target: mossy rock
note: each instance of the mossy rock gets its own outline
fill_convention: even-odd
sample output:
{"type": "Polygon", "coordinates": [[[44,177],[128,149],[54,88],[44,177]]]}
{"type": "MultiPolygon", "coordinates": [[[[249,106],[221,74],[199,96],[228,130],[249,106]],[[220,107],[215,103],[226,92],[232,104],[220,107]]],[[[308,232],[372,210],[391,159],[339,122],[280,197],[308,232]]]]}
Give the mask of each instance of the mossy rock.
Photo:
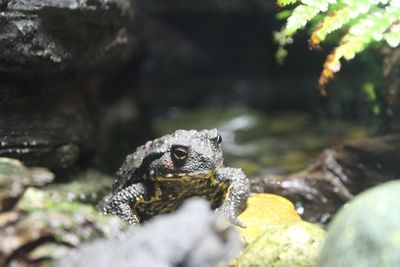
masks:
{"type": "Polygon", "coordinates": [[[24,184],[29,185],[41,186],[51,181],[54,177],[53,173],[45,168],[41,168],[37,167],[29,168],[23,165],[21,161],[15,159],[4,157],[0,157],[0,183],[1,185],[5,184],[10,181],[11,182],[15,182],[15,180],[21,180],[24,184]]]}
{"type": "Polygon", "coordinates": [[[253,242],[247,246],[237,261],[237,267],[315,267],[318,254],[322,245],[325,235],[325,231],[317,225],[302,221],[286,224],[268,226],[268,229],[253,242]]]}
{"type": "Polygon", "coordinates": [[[80,173],[72,178],[70,182],[66,183],[57,183],[50,185],[45,188],[45,191],[50,193],[54,196],[56,196],[63,200],[78,201],[83,203],[87,203],[95,205],[107,194],[111,192],[114,179],[113,177],[106,174],[93,169],[89,169],[84,172],[80,173]]]}
{"type": "Polygon", "coordinates": [[[254,194],[248,199],[247,206],[243,213],[237,218],[246,225],[246,228],[237,227],[237,229],[246,243],[250,243],[256,239],[261,234],[272,225],[280,225],[298,221],[302,221],[300,217],[296,212],[293,205],[289,200],[277,195],[260,193],[261,194],[254,194]]]}
{"type": "Polygon", "coordinates": [[[341,209],[328,228],[328,233],[326,241],[319,258],[318,267],[391,267],[400,266],[400,181],[392,181],[368,190],[354,198],[348,205],[341,209]]]}
{"type": "Polygon", "coordinates": [[[4,211],[11,210],[25,191],[28,186],[42,186],[48,183],[53,180],[54,176],[51,172],[44,168],[29,168],[25,166],[18,160],[4,157],[0,157],[0,212],[4,211]]]}
{"type": "Polygon", "coordinates": [[[126,224],[116,216],[104,216],[97,211],[93,206],[76,201],[65,200],[54,194],[37,188],[29,187],[19,200],[17,204],[13,210],[0,213],[0,266],[4,266],[6,262],[10,262],[9,266],[14,266],[12,263],[17,260],[23,266],[46,266],[47,261],[59,258],[72,248],[79,245],[84,242],[99,238],[115,237],[128,227],[126,224]]]}

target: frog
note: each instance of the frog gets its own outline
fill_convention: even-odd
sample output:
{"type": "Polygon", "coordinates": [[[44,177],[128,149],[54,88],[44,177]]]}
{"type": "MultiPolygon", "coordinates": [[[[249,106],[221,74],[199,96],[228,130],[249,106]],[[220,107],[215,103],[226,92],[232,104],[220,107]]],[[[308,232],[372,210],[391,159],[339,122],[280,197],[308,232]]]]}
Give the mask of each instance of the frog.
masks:
{"type": "Polygon", "coordinates": [[[148,142],[136,149],[133,153],[128,155],[116,174],[116,178],[112,187],[112,191],[102,206],[103,213],[116,215],[130,224],[139,224],[157,215],[175,211],[187,199],[195,197],[203,198],[209,201],[211,208],[220,216],[225,218],[235,226],[246,227],[243,223],[239,221],[237,217],[244,209],[250,193],[250,181],[240,168],[225,167],[222,149],[222,138],[217,129],[191,130],[178,129],[174,132],[148,142]]]}

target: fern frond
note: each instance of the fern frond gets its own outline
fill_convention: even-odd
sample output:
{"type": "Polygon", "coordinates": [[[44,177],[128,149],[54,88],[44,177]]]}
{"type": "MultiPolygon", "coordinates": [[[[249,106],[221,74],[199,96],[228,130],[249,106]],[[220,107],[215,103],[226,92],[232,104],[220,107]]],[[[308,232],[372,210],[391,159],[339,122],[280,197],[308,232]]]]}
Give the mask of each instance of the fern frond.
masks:
{"type": "Polygon", "coordinates": [[[327,35],[336,30],[341,28],[351,20],[359,16],[362,12],[366,13],[369,9],[365,10],[360,9],[356,4],[352,6],[347,6],[337,11],[334,11],[327,15],[319,25],[317,29],[313,32],[310,38],[310,43],[312,47],[319,46],[320,42],[324,41],[327,35]]]}
{"type": "Polygon", "coordinates": [[[282,29],[274,34],[275,42],[279,44],[277,54],[278,62],[283,60],[287,53],[285,46],[293,42],[293,35],[308,24],[313,24],[317,21],[318,25],[311,34],[309,42],[312,47],[318,47],[321,42],[325,41],[328,35],[337,30],[341,29],[345,33],[339,44],[327,58],[324,64],[323,69],[318,82],[320,88],[323,90],[325,86],[341,68],[341,59],[350,60],[370,45],[385,42],[392,47],[396,47],[400,45],[400,0],[289,0],[277,0],[278,4],[285,6],[299,2],[299,4],[293,8],[282,29]]]}
{"type": "Polygon", "coordinates": [[[372,13],[367,15],[350,28],[348,33],[342,39],[339,46],[330,54],[324,64],[323,69],[318,82],[320,88],[324,93],[324,88],[329,81],[334,78],[334,73],[338,72],[341,68],[340,61],[343,58],[347,60],[353,59],[356,54],[364,50],[371,42],[375,41],[377,42],[382,40],[386,31],[397,21],[400,20],[400,9],[389,7],[384,8],[386,9],[381,9],[372,13]]]}
{"type": "MultiPolygon", "coordinates": [[[[287,21],[284,27],[278,32],[274,32],[274,38],[275,42],[279,44],[278,51],[276,56],[278,64],[282,64],[287,54],[285,46],[292,43],[293,41],[292,37],[298,30],[302,28],[310,21],[320,13],[325,12],[328,8],[330,4],[336,3],[337,0],[301,0],[301,4],[296,7],[292,12],[287,21]]],[[[278,0],[278,4],[286,4],[297,2],[293,0],[278,0]]]]}
{"type": "Polygon", "coordinates": [[[293,4],[299,1],[300,0],[277,0],[277,5],[280,7],[282,7],[293,4]]]}
{"type": "Polygon", "coordinates": [[[350,22],[350,21],[358,18],[362,15],[367,13],[371,11],[371,7],[375,6],[380,3],[384,4],[388,0],[360,0],[356,1],[348,0],[343,0],[344,7],[336,11],[330,12],[322,21],[312,34],[310,38],[310,43],[311,47],[317,47],[321,42],[325,40],[326,36],[334,31],[339,29],[350,22]]]}
{"type": "MultiPolygon", "coordinates": [[[[291,15],[288,19],[284,31],[285,35],[290,36],[300,29],[304,27],[308,22],[321,12],[327,11],[329,4],[337,2],[334,0],[315,0],[306,2],[309,4],[303,4],[296,7],[291,15]]],[[[304,0],[303,0],[303,3],[307,1],[304,0]]]]}
{"type": "Polygon", "coordinates": [[[392,47],[396,47],[399,45],[400,41],[400,1],[398,0],[392,0],[389,5],[386,9],[388,13],[392,16],[392,23],[388,29],[383,35],[383,37],[388,45],[392,47]]]}
{"type": "Polygon", "coordinates": [[[397,47],[400,43],[400,1],[398,0],[394,0],[390,2],[390,6],[386,8],[391,10],[393,11],[394,21],[391,25],[389,29],[384,33],[383,37],[390,47],[397,47]]]}
{"type": "Polygon", "coordinates": [[[391,48],[397,47],[400,43],[400,21],[396,21],[398,22],[393,23],[388,32],[384,34],[384,38],[390,47],[393,47],[391,48]]]}

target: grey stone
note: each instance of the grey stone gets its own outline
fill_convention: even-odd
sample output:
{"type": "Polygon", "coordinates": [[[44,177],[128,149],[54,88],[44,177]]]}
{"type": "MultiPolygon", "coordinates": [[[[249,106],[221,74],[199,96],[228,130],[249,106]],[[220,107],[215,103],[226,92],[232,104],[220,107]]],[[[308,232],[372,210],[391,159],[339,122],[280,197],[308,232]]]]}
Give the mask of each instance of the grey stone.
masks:
{"type": "Polygon", "coordinates": [[[349,266],[354,267],[385,267],[400,266],[400,232],[399,228],[400,222],[400,181],[397,179],[369,189],[357,196],[340,210],[328,228],[328,232],[326,240],[319,257],[318,266],[323,267],[345,267],[349,266]]]}
{"type": "Polygon", "coordinates": [[[95,131],[94,120],[91,114],[83,92],[76,90],[71,90],[66,86],[49,84],[43,85],[39,83],[35,85],[26,84],[18,87],[13,85],[0,87],[0,156],[15,158],[19,159],[29,166],[42,166],[50,168],[54,171],[71,167],[84,154],[95,147],[95,131]],[[49,88],[53,85],[56,89],[49,88]]]}
{"type": "Polygon", "coordinates": [[[0,74],[2,78],[0,85],[0,155],[19,159],[29,166],[35,165],[49,167],[54,171],[69,168],[94,150],[97,132],[96,126],[98,115],[97,104],[95,96],[104,81],[109,75],[130,58],[136,48],[133,30],[133,8],[129,0],[9,0],[0,2],[0,74]]]}
{"type": "Polygon", "coordinates": [[[132,9],[129,0],[94,0],[90,1],[66,0],[48,0],[44,1],[32,0],[10,0],[3,7],[0,13],[0,71],[11,75],[35,77],[40,76],[47,76],[52,73],[56,73],[66,68],[95,66],[109,58],[121,57],[128,57],[130,50],[128,45],[132,40],[132,36],[129,31],[132,9]],[[126,45],[125,49],[120,49],[122,45],[126,45]]]}
{"type": "Polygon", "coordinates": [[[239,252],[241,245],[239,236],[226,221],[213,215],[206,200],[192,199],[184,203],[182,207],[175,213],[160,216],[140,227],[134,227],[120,239],[104,241],[97,241],[83,246],[55,264],[56,267],[72,267],[95,266],[99,267],[114,266],[124,267],[131,266],[139,267],[189,266],[193,267],[208,266],[228,266],[228,260],[232,258],[239,252]]]}

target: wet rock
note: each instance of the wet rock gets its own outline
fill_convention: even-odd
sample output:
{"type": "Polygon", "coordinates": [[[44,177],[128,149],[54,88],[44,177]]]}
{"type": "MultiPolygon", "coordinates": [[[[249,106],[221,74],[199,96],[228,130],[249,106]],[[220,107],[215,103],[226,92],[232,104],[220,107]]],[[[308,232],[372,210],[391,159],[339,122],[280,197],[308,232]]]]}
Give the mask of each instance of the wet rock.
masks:
{"type": "Polygon", "coordinates": [[[370,189],[359,195],[342,208],[329,226],[326,240],[318,261],[318,266],[323,267],[352,266],[353,267],[381,267],[400,266],[400,233],[399,229],[400,221],[400,181],[391,181],[370,189]]]}
{"type": "Polygon", "coordinates": [[[132,10],[128,0],[114,0],[110,1],[102,0],[86,1],[64,0],[35,1],[29,0],[9,0],[0,13],[0,73],[7,73],[8,77],[12,75],[28,77],[41,77],[56,73],[66,68],[83,67],[94,66],[108,59],[127,56],[131,51],[127,44],[132,42],[129,32],[129,17],[132,10]]]}
{"type": "Polygon", "coordinates": [[[283,196],[295,204],[296,211],[301,215],[303,219],[312,222],[327,224],[333,215],[341,205],[352,198],[352,194],[350,194],[345,186],[339,181],[337,177],[329,172],[325,172],[308,173],[306,171],[285,176],[281,175],[268,175],[264,177],[256,177],[251,180],[251,188],[252,192],[266,192],[283,196]]]}
{"type": "Polygon", "coordinates": [[[25,191],[28,186],[42,186],[52,181],[54,177],[52,173],[47,170],[43,168],[28,168],[23,165],[20,161],[13,159],[0,157],[0,212],[11,210],[18,201],[25,191]]]}
{"type": "Polygon", "coordinates": [[[50,192],[32,188],[28,188],[14,209],[10,211],[0,213],[0,262],[0,266],[39,266],[42,264],[47,264],[52,260],[59,258],[72,248],[79,245],[83,242],[102,237],[114,237],[124,229],[125,225],[121,220],[116,217],[108,217],[100,215],[92,205],[83,204],[78,202],[61,199],[50,192]]]}
{"type": "Polygon", "coordinates": [[[29,166],[43,166],[55,171],[66,169],[76,163],[80,157],[94,148],[95,144],[95,123],[89,103],[85,97],[84,92],[74,89],[69,89],[68,83],[61,85],[54,82],[42,82],[36,81],[35,85],[23,82],[5,87],[0,87],[0,138],[0,155],[19,159],[29,166]]]}
{"type": "Polygon", "coordinates": [[[9,0],[3,3],[0,15],[0,75],[4,78],[0,83],[0,156],[19,158],[26,164],[32,166],[37,165],[47,167],[58,173],[77,164],[80,159],[89,159],[95,148],[99,113],[99,101],[97,97],[102,85],[108,77],[127,61],[136,49],[136,38],[132,30],[133,18],[133,8],[129,0],[90,0],[85,1],[67,0],[9,0]]]}
{"type": "Polygon", "coordinates": [[[281,195],[291,200],[295,205],[298,212],[305,220],[315,222],[328,223],[333,215],[341,206],[355,195],[368,188],[389,180],[396,179],[400,176],[400,152],[400,135],[389,135],[382,137],[374,137],[350,141],[338,146],[326,150],[317,159],[314,163],[302,171],[287,175],[271,175],[252,179],[252,191],[257,192],[266,192],[281,195]]]}
{"type": "Polygon", "coordinates": [[[56,264],[57,267],[110,266],[133,266],[138,267],[152,266],[156,267],[167,266],[216,266],[222,264],[227,265],[227,261],[232,258],[239,252],[241,245],[240,239],[232,227],[224,220],[214,216],[206,201],[198,199],[188,200],[176,213],[159,216],[140,227],[135,227],[120,239],[105,241],[97,241],[83,246],[56,264]]]}
{"type": "Polygon", "coordinates": [[[242,222],[246,225],[246,228],[236,227],[237,231],[239,232],[246,243],[251,243],[267,229],[274,225],[278,225],[287,224],[293,222],[301,221],[300,217],[296,212],[292,203],[288,200],[277,195],[267,194],[252,194],[248,200],[246,208],[238,218],[242,222]]]}
{"type": "MultiPolygon", "coordinates": [[[[247,246],[237,261],[237,267],[244,267],[250,266],[254,267],[313,267],[320,266],[316,264],[317,256],[322,246],[325,235],[325,231],[316,225],[305,222],[294,222],[296,223],[271,226],[258,238],[253,242],[247,246]]],[[[343,265],[335,265],[338,266],[345,266],[343,265]]]]}

